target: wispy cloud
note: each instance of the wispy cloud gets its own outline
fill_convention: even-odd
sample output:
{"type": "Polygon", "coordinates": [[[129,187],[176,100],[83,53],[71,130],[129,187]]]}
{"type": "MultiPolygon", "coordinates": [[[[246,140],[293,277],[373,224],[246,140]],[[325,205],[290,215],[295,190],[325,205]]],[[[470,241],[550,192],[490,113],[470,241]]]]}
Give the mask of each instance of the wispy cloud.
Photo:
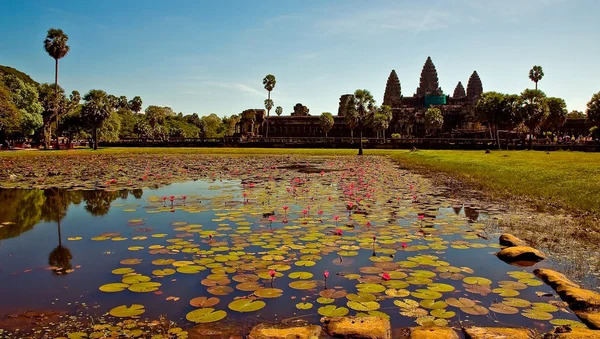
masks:
{"type": "Polygon", "coordinates": [[[265,92],[244,84],[242,83],[228,83],[209,81],[204,81],[200,84],[219,87],[223,88],[236,90],[244,93],[262,97],[265,98],[265,92]]]}
{"type": "Polygon", "coordinates": [[[457,0],[469,10],[474,10],[487,15],[492,14],[490,15],[506,17],[514,20],[529,15],[545,8],[565,2],[567,0],[529,0],[525,1],[521,0],[488,0],[484,1],[476,0],[457,0]]]}
{"type": "Polygon", "coordinates": [[[383,33],[389,31],[408,32],[417,33],[428,31],[445,29],[450,25],[452,17],[449,12],[443,9],[429,9],[425,10],[405,8],[400,9],[382,9],[354,11],[345,12],[332,19],[328,19],[317,22],[316,26],[320,31],[331,34],[353,34],[357,33],[374,34],[383,33]]]}

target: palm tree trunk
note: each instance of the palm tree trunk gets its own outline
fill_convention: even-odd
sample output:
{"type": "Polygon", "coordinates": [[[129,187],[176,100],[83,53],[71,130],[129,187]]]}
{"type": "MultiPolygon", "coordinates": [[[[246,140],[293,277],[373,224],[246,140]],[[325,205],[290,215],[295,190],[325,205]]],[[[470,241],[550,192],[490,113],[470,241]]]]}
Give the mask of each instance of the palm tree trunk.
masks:
{"type": "Polygon", "coordinates": [[[384,143],[386,143],[386,139],[385,128],[383,131],[383,135],[384,143]]]}
{"type": "Polygon", "coordinates": [[[59,247],[62,246],[61,233],[60,218],[61,220],[60,215],[59,215],[57,227],[58,229],[58,233],[59,247]]]}
{"type": "Polygon", "coordinates": [[[351,143],[353,143],[354,139],[353,133],[353,129],[351,129],[351,143]]]}
{"type": "MultiPolygon", "coordinates": [[[[270,109],[268,109],[267,112],[266,126],[266,130],[265,137],[268,138],[269,126],[270,109]]],[[[268,98],[270,101],[270,91],[268,91],[268,98]]]]}
{"type": "Polygon", "coordinates": [[[93,131],[94,137],[94,150],[97,150],[98,148],[98,138],[97,127],[94,127],[94,133],[93,131]]]}
{"type": "Polygon", "coordinates": [[[535,85],[535,89],[537,92],[538,87],[538,83],[536,80],[535,85]]]}
{"type": "Polygon", "coordinates": [[[362,134],[363,130],[362,125],[361,123],[360,132],[360,136],[359,151],[358,155],[363,155],[363,139],[362,134]]]}
{"type": "Polygon", "coordinates": [[[59,120],[59,105],[58,84],[58,59],[55,59],[55,105],[56,125],[56,131],[55,129],[56,137],[56,148],[58,151],[59,147],[59,133],[58,135],[59,129],[58,130],[59,120]]]}
{"type": "Polygon", "coordinates": [[[529,150],[532,150],[532,144],[533,134],[530,130],[529,137],[529,150]]]}

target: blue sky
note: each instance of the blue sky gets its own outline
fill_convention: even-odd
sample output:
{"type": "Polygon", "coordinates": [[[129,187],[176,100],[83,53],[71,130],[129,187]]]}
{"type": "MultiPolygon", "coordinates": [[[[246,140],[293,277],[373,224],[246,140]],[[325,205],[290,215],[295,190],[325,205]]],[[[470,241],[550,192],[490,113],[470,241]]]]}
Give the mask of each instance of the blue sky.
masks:
{"type": "Polygon", "coordinates": [[[387,78],[393,68],[398,73],[404,96],[412,96],[417,86],[421,70],[427,56],[431,56],[438,72],[441,88],[450,95],[459,80],[465,85],[474,69],[479,73],[485,89],[516,94],[533,85],[528,78],[528,71],[535,64],[542,65],[546,75],[538,85],[547,95],[565,98],[569,110],[584,110],[587,102],[600,88],[599,44],[600,28],[597,17],[600,10],[600,0],[528,0],[324,1],[302,0],[145,1],[119,0],[59,1],[1,0],[0,5],[0,64],[12,66],[27,73],[40,82],[53,82],[54,62],[44,51],[42,42],[49,27],[62,28],[69,36],[71,51],[60,63],[59,83],[69,91],[76,89],[83,93],[98,87],[114,95],[141,96],[145,105],[170,105],[176,112],[226,115],[238,113],[247,108],[261,108],[266,97],[261,81],[268,72],[276,75],[277,85],[271,94],[276,106],[281,104],[287,116],[295,103],[302,102],[314,115],[325,111],[336,112],[340,95],[366,87],[381,104],[387,78]]]}

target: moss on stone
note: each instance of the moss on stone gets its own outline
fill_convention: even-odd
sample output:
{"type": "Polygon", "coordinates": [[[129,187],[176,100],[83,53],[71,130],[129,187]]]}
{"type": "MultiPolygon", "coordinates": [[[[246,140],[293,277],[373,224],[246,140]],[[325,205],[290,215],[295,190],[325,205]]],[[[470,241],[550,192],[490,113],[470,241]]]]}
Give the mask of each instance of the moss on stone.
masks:
{"type": "Polygon", "coordinates": [[[523,328],[485,327],[470,327],[468,328],[463,328],[467,339],[535,339],[541,337],[534,331],[529,329],[523,328]]]}
{"type": "Polygon", "coordinates": [[[377,317],[324,317],[320,319],[324,326],[325,331],[330,335],[336,337],[359,339],[391,339],[391,326],[389,320],[377,317]]]}
{"type": "Polygon", "coordinates": [[[544,260],[546,256],[543,252],[528,246],[515,246],[506,248],[497,253],[498,258],[505,261],[509,262],[518,261],[532,261],[536,262],[544,260]]]}

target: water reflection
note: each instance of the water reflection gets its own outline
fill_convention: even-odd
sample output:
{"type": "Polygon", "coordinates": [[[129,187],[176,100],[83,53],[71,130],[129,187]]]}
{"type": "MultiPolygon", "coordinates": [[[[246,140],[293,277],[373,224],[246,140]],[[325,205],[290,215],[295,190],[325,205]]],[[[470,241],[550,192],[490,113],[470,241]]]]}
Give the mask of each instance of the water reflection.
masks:
{"type": "MultiPolygon", "coordinates": [[[[0,240],[15,237],[31,229],[41,221],[58,223],[59,245],[56,249],[63,254],[61,258],[70,257],[64,247],[61,247],[62,241],[60,237],[60,221],[65,217],[70,206],[85,203],[84,209],[93,216],[103,216],[109,213],[112,202],[118,198],[127,199],[130,193],[137,199],[141,199],[143,195],[143,189],[112,191],[76,191],[55,188],[44,190],[4,189],[0,191],[0,200],[2,204],[0,211],[0,240]]],[[[50,261],[55,262],[59,256],[55,255],[50,261]]]]}

